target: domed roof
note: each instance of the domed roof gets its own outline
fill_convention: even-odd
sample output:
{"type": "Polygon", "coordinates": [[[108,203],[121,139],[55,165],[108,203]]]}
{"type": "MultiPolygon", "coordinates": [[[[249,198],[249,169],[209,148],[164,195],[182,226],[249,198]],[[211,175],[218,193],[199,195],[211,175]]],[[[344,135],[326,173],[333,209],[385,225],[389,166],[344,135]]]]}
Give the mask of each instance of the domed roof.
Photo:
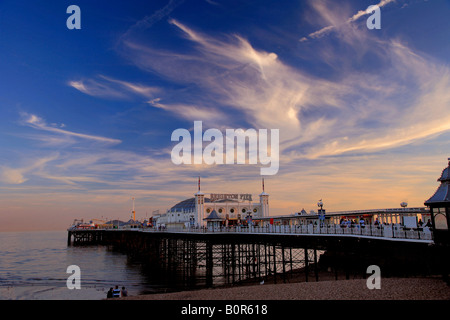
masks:
{"type": "Polygon", "coordinates": [[[450,181],[450,172],[449,168],[450,168],[450,164],[449,162],[449,167],[448,167],[444,169],[442,173],[440,178],[437,180],[442,182],[445,181],[450,181]]]}
{"type": "MultiPolygon", "coordinates": [[[[189,198],[178,203],[172,207],[171,206],[170,212],[178,212],[183,211],[194,210],[195,208],[195,197],[193,198],[189,198]]],[[[210,200],[209,198],[205,198],[205,202],[210,202],[210,200]]]]}

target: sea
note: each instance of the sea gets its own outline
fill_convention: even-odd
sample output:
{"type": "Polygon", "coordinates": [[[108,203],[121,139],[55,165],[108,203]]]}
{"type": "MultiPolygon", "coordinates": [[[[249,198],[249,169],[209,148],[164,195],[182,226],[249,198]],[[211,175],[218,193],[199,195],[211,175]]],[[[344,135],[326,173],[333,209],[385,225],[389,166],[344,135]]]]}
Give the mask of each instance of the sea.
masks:
{"type": "Polygon", "coordinates": [[[129,257],[124,253],[117,252],[106,246],[67,246],[67,231],[5,232],[0,232],[0,300],[97,300],[106,299],[107,291],[112,287],[126,288],[129,296],[167,291],[161,278],[148,273],[141,262],[129,257]],[[66,282],[73,275],[72,271],[68,271],[68,267],[73,265],[78,266],[80,274],[80,289],[74,288],[70,289],[66,282]]]}

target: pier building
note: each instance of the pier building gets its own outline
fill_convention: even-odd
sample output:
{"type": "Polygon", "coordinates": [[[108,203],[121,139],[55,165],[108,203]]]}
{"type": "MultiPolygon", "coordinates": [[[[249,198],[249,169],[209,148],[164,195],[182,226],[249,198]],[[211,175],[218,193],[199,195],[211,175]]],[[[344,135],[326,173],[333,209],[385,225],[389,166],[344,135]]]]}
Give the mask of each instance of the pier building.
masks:
{"type": "Polygon", "coordinates": [[[247,225],[251,220],[264,218],[269,216],[269,194],[265,192],[263,182],[263,189],[259,196],[259,202],[254,202],[252,194],[248,193],[241,194],[233,193],[219,194],[215,193],[207,194],[203,193],[200,188],[200,179],[198,191],[194,195],[194,197],[188,198],[174,205],[163,214],[159,214],[153,217],[156,227],[179,228],[206,227],[208,221],[215,220],[218,225],[225,226],[247,225]]]}

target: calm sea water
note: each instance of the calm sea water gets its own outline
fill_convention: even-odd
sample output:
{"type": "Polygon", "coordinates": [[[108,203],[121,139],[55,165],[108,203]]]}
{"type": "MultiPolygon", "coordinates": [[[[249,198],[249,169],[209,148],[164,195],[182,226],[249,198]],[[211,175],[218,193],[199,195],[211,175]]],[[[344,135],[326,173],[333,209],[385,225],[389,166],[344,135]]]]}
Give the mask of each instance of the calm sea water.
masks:
{"type": "Polygon", "coordinates": [[[143,272],[142,266],[138,261],[133,261],[124,254],[113,251],[103,246],[77,247],[67,246],[67,231],[51,231],[49,232],[0,232],[0,299],[55,300],[103,299],[111,286],[127,287],[129,295],[135,295],[163,290],[160,284],[143,272]],[[67,278],[72,274],[66,273],[68,265],[76,265],[80,267],[81,273],[81,290],[69,290],[66,284],[67,278]]]}

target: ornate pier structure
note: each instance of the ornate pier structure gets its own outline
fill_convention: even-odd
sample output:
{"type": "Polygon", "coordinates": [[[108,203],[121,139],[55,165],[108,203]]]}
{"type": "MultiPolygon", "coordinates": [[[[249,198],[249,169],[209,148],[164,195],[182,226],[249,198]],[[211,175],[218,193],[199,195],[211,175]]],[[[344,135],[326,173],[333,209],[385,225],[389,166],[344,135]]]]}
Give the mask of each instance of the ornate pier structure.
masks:
{"type": "MultiPolygon", "coordinates": [[[[273,225],[274,218],[264,214],[257,216],[261,225],[255,226],[250,222],[243,228],[232,223],[223,225],[217,223],[213,207],[209,217],[204,218],[203,206],[199,217],[211,222],[206,228],[194,228],[191,223],[179,230],[147,228],[127,229],[82,229],[76,226],[68,229],[68,245],[106,245],[140,258],[152,269],[165,272],[181,286],[192,287],[199,284],[209,286],[228,284],[250,280],[254,281],[287,282],[294,278],[302,277],[306,281],[315,280],[324,275],[337,279],[344,274],[346,279],[357,276],[366,278],[368,266],[376,265],[380,268],[383,276],[398,276],[440,274],[447,283],[450,269],[450,197],[450,158],[449,165],[443,171],[439,179],[440,185],[435,193],[425,204],[428,208],[406,208],[369,211],[356,211],[325,214],[320,203],[322,213],[317,216],[305,215],[278,218],[283,224],[273,225]],[[369,215],[368,224],[354,226],[344,225],[338,221],[356,215],[363,218],[369,215]],[[431,217],[431,225],[416,224],[418,215],[422,218],[431,217]],[[377,224],[379,216],[383,225],[377,224]],[[292,225],[292,220],[301,224],[292,225]],[[374,222],[370,217],[378,217],[374,222]]],[[[189,208],[185,208],[186,202],[182,202],[184,215],[193,212],[192,206],[203,204],[203,194],[199,189],[194,202],[188,199],[189,208]]],[[[260,207],[254,212],[264,211],[266,195],[263,190],[260,207]]],[[[177,204],[168,214],[175,214],[179,208],[177,204]]]]}
{"type": "Polygon", "coordinates": [[[155,231],[123,230],[73,230],[69,232],[68,245],[105,245],[139,258],[147,264],[151,270],[163,272],[180,287],[189,288],[196,286],[204,286],[208,287],[249,281],[258,282],[262,281],[274,283],[296,281],[319,281],[325,274],[328,279],[359,278],[367,276],[366,272],[368,265],[378,265],[385,276],[423,275],[433,273],[439,264],[439,253],[429,240],[391,239],[359,236],[322,234],[309,235],[278,233],[241,233],[235,232],[217,233],[155,231]]]}

